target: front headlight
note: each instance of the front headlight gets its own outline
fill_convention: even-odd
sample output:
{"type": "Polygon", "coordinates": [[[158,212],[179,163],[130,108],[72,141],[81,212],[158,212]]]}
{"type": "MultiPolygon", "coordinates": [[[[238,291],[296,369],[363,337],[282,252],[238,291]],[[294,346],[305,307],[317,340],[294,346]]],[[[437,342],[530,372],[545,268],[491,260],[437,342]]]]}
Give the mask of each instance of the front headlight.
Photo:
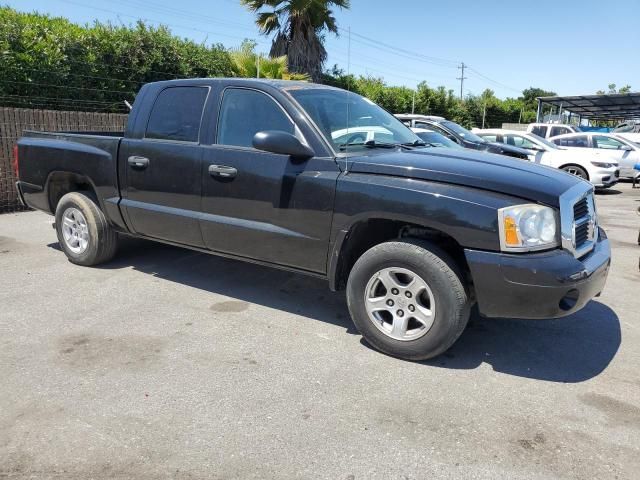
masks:
{"type": "Polygon", "coordinates": [[[602,162],[592,161],[591,164],[597,167],[604,168],[609,168],[614,166],[616,165],[612,163],[602,162]]]}
{"type": "Polygon", "coordinates": [[[545,206],[534,204],[524,204],[498,209],[499,230],[501,249],[505,251],[519,252],[552,248],[559,245],[557,233],[558,217],[556,210],[545,206]]]}

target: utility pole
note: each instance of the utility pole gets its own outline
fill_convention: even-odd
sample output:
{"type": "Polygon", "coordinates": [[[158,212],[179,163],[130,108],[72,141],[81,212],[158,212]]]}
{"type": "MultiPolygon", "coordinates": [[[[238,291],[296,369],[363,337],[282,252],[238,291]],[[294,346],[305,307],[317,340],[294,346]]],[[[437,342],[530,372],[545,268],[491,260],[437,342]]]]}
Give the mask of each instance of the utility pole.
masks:
{"type": "Polygon", "coordinates": [[[257,69],[256,78],[260,78],[260,55],[257,55],[256,60],[257,65],[257,69]]]}
{"type": "Polygon", "coordinates": [[[483,110],[482,125],[482,129],[486,128],[485,127],[486,108],[486,101],[485,101],[483,110]]]}
{"type": "Polygon", "coordinates": [[[414,89],[413,93],[412,102],[412,108],[411,113],[414,114],[415,110],[415,100],[416,92],[414,89]]]}
{"type": "Polygon", "coordinates": [[[463,63],[465,62],[461,62],[461,66],[458,66],[458,69],[461,69],[461,77],[456,77],[457,80],[460,80],[460,100],[464,99],[463,98],[463,86],[464,80],[468,78],[464,76],[464,71],[466,67],[468,66],[463,63]]]}

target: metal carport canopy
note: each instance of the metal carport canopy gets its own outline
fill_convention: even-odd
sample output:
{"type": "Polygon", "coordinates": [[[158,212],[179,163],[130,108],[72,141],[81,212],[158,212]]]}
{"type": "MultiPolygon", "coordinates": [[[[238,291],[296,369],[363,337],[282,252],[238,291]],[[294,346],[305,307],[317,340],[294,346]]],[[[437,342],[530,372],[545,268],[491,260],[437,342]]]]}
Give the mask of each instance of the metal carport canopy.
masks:
{"type": "Polygon", "coordinates": [[[599,119],[636,119],[640,118],[640,91],[635,93],[590,95],[538,97],[538,112],[540,112],[543,105],[551,105],[555,106],[559,109],[565,110],[582,118],[599,119]]]}

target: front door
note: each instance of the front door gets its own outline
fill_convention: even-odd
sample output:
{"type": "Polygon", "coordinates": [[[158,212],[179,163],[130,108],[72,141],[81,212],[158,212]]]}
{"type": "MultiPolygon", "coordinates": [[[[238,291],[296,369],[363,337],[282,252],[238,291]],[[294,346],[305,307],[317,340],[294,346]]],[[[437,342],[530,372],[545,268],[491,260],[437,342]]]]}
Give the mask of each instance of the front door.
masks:
{"type": "Polygon", "coordinates": [[[640,160],[638,153],[634,150],[629,150],[629,147],[624,143],[614,138],[602,135],[592,135],[592,141],[593,147],[619,162],[620,171],[621,177],[633,177],[636,172],[634,168],[635,163],[640,160]]]}
{"type": "Polygon", "coordinates": [[[204,247],[199,221],[202,182],[201,173],[202,148],[199,144],[200,123],[205,102],[209,91],[209,87],[181,86],[166,88],[159,93],[151,111],[143,139],[124,139],[121,148],[121,161],[125,163],[125,182],[121,204],[132,230],[141,235],[197,247],[204,247]]]}
{"type": "Polygon", "coordinates": [[[336,182],[339,171],[333,158],[314,158],[302,161],[293,161],[289,156],[256,150],[252,145],[253,136],[259,131],[278,130],[302,136],[292,119],[272,97],[261,91],[245,88],[226,88],[223,94],[218,118],[217,137],[215,143],[204,148],[202,168],[202,215],[201,226],[205,243],[210,250],[320,273],[325,273],[336,182]]]}

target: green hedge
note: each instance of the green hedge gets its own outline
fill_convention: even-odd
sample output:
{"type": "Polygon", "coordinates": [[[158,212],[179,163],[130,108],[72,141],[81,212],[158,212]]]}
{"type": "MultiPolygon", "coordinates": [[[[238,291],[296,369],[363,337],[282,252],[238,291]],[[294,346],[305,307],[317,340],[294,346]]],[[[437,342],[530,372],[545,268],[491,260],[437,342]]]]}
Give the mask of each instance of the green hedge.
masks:
{"type": "Polygon", "coordinates": [[[21,13],[3,6],[0,10],[0,102],[6,106],[43,106],[64,109],[83,110],[122,111],[124,99],[132,101],[141,84],[146,82],[185,77],[233,76],[231,60],[223,45],[205,46],[175,36],[165,27],[152,27],[139,22],[133,27],[96,23],[90,26],[79,26],[67,20],[34,13],[21,13]]]}

